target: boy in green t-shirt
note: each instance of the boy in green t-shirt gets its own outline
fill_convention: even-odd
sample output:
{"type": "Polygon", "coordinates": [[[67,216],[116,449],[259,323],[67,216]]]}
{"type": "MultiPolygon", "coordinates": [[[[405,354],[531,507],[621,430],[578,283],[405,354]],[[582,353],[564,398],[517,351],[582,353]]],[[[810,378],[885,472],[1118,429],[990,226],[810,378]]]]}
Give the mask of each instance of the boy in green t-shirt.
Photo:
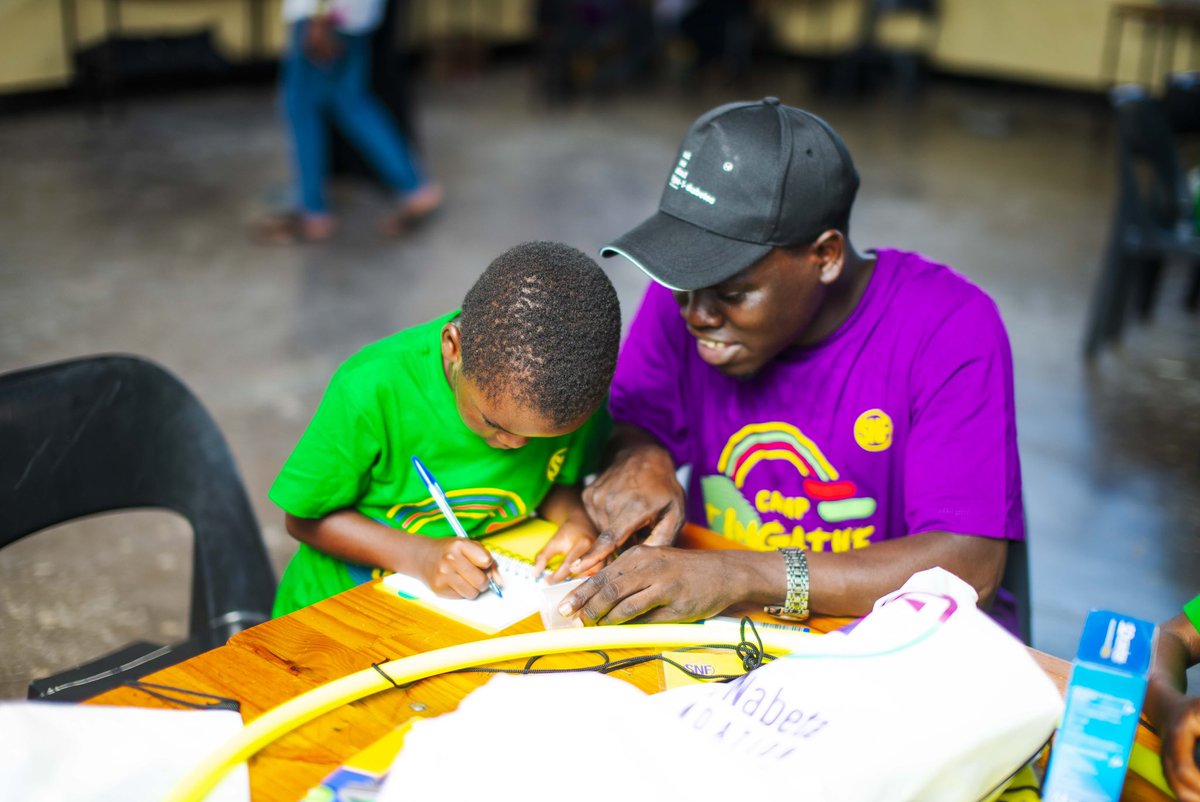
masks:
{"type": "Polygon", "coordinates": [[[465,297],[462,310],[400,332],[362,349],[337,369],[314,416],[268,494],[285,511],[286,528],[301,544],[280,581],[273,614],[282,615],[391,571],[417,576],[441,595],[472,598],[486,589],[495,564],[487,549],[473,540],[457,538],[411,462],[417,455],[445,489],[450,505],[473,539],[537,514],[561,527],[538,557],[539,570],[556,554],[565,558],[550,580],[564,579],[572,562],[589,549],[597,534],[582,505],[578,483],[593,469],[609,425],[604,403],[615,366],[620,334],[620,314],[616,293],[604,272],[584,253],[561,243],[531,242],[514,247],[492,262],[465,297]]]}

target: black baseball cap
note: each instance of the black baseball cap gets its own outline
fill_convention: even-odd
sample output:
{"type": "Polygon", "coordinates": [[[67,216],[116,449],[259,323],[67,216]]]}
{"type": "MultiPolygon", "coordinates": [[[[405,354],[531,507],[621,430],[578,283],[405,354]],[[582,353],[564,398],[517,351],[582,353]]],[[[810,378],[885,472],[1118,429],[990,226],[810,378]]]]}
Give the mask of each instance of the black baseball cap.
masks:
{"type": "Polygon", "coordinates": [[[600,250],[604,256],[623,255],[658,282],[675,290],[693,290],[718,284],[748,268],[778,246],[804,244],[843,222],[853,203],[860,181],[845,143],[832,127],[815,115],[769,97],[757,101],[726,104],[704,114],[693,123],[684,138],[660,201],[658,213],[600,250]]]}

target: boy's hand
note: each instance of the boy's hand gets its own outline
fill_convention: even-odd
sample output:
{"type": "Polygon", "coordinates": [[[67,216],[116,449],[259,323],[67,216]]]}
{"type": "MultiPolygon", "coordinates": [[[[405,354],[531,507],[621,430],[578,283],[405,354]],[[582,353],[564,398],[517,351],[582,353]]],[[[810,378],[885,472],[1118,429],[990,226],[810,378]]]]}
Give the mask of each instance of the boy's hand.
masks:
{"type": "Polygon", "coordinates": [[[591,548],[597,538],[597,530],[583,513],[569,517],[559,528],[557,532],[538,554],[535,561],[535,573],[540,575],[550,560],[557,555],[563,555],[563,561],[548,579],[551,584],[561,581],[571,575],[571,567],[573,562],[591,548]]]}
{"type": "Polygon", "coordinates": [[[1169,724],[1165,727],[1161,753],[1164,771],[1169,783],[1180,802],[1195,802],[1200,799],[1200,769],[1197,765],[1195,752],[1200,734],[1200,699],[1182,697],[1179,704],[1171,710],[1169,724]]]}
{"type": "Polygon", "coordinates": [[[489,576],[502,586],[502,581],[492,556],[485,547],[476,542],[461,538],[448,537],[444,538],[428,538],[430,549],[421,578],[440,596],[473,599],[488,588],[489,576]]]}

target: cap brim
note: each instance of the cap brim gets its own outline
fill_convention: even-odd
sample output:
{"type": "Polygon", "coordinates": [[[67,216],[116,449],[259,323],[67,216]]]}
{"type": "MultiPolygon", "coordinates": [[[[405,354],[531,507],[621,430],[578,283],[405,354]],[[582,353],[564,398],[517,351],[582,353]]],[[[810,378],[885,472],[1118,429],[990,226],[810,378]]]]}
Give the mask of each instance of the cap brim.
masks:
{"type": "Polygon", "coordinates": [[[689,291],[716,285],[741,272],[770,253],[774,246],[727,238],[693,225],[660,211],[601,250],[603,256],[621,255],[632,262],[657,282],[671,289],[689,291]]]}

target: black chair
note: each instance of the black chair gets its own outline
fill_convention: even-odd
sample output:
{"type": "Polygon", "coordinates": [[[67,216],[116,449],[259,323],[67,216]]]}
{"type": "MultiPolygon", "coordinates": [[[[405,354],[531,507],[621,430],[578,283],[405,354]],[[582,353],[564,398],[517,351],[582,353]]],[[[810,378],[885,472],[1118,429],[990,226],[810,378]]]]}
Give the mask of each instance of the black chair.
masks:
{"type": "Polygon", "coordinates": [[[927,53],[932,53],[936,47],[941,29],[940,7],[937,0],[869,0],[864,4],[856,46],[838,58],[833,67],[832,91],[835,95],[850,96],[862,94],[869,88],[880,69],[889,69],[898,88],[900,98],[909,101],[915,98],[920,84],[923,61],[927,53]],[[915,50],[893,50],[880,44],[879,30],[889,16],[909,14],[921,17],[924,41],[918,44],[915,50]]]}
{"type": "Polygon", "coordinates": [[[538,0],[534,16],[537,33],[537,90],[541,100],[551,104],[565,103],[584,96],[605,96],[631,85],[647,71],[656,49],[654,23],[651,6],[641,0],[538,0]]]}
{"type": "Polygon", "coordinates": [[[1180,259],[1196,270],[1186,297],[1186,307],[1194,311],[1200,298],[1200,240],[1192,216],[1192,202],[1171,124],[1163,105],[1138,86],[1125,86],[1114,89],[1111,96],[1117,117],[1117,158],[1118,180],[1117,199],[1105,255],[1091,307],[1084,343],[1085,356],[1091,360],[1103,345],[1118,342],[1130,304],[1135,306],[1143,319],[1150,315],[1163,265],[1169,259],[1180,259]]]}
{"type": "Polygon", "coordinates": [[[225,643],[232,635],[269,618],[276,584],[261,534],[232,458],[218,427],[187,387],[162,367],[132,356],[106,355],[49,364],[0,375],[0,548],[50,526],[100,512],[136,508],[164,508],[182,515],[193,529],[193,580],[188,641],[173,646],[139,642],[87,664],[31,683],[29,698],[81,700],[225,643]]]}
{"type": "Polygon", "coordinates": [[[1018,606],[1018,626],[1021,639],[1026,645],[1032,645],[1032,626],[1031,591],[1029,573],[1028,541],[1009,541],[1005,568],[1000,585],[1013,596],[1018,606]]]}

